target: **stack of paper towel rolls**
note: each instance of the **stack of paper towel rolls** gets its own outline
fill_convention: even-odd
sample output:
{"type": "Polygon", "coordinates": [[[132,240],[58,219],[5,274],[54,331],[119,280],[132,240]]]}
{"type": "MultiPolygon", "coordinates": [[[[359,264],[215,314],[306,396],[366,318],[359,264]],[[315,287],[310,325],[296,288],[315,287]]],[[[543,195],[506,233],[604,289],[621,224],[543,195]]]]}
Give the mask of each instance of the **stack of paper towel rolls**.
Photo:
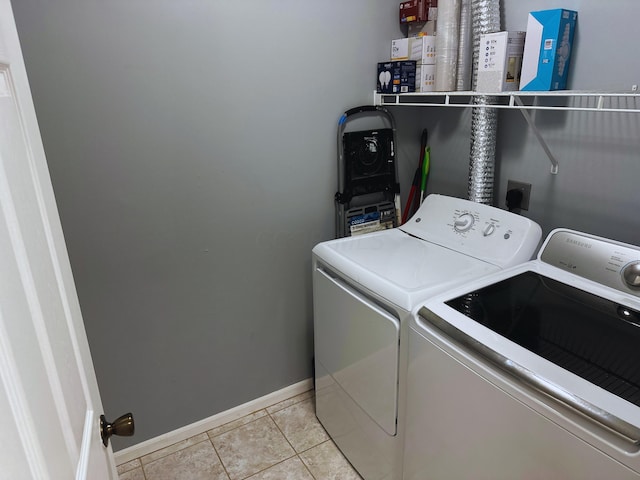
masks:
{"type": "Polygon", "coordinates": [[[436,68],[435,91],[451,91],[456,90],[457,67],[459,36],[460,16],[461,0],[438,0],[438,22],[436,40],[436,68]]]}

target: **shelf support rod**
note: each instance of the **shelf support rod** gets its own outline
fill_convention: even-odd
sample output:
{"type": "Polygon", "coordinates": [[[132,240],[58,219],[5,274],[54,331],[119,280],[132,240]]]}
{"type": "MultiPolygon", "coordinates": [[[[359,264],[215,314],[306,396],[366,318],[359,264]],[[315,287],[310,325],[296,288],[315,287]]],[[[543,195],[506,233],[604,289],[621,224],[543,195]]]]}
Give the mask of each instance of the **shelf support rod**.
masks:
{"type": "Polygon", "coordinates": [[[547,156],[551,163],[551,174],[557,174],[558,170],[559,164],[557,160],[550,150],[547,144],[543,138],[534,122],[529,113],[524,107],[524,105],[521,100],[517,95],[513,97],[519,108],[520,106],[519,110],[527,122],[547,156]]]}

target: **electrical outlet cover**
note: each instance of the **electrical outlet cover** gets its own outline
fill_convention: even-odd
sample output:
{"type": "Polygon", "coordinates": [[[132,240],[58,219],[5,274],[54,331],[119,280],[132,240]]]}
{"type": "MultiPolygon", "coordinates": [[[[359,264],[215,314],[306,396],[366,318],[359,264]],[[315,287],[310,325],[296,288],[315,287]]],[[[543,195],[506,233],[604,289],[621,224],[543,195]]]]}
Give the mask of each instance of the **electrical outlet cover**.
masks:
{"type": "Polygon", "coordinates": [[[523,194],[521,205],[521,210],[528,210],[530,201],[531,191],[531,184],[512,180],[508,180],[507,187],[507,191],[514,189],[521,190],[523,194]]]}

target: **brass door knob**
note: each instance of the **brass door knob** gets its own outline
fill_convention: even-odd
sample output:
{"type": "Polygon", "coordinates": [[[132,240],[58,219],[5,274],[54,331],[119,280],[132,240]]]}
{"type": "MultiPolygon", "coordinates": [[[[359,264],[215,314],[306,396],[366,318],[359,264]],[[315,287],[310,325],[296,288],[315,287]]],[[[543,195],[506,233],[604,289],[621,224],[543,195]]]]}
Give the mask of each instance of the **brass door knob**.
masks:
{"type": "Polygon", "coordinates": [[[134,435],[135,427],[132,413],[128,413],[121,416],[111,423],[107,422],[104,415],[100,415],[100,430],[102,441],[106,448],[108,445],[109,439],[112,435],[121,436],[130,436],[134,435]]]}

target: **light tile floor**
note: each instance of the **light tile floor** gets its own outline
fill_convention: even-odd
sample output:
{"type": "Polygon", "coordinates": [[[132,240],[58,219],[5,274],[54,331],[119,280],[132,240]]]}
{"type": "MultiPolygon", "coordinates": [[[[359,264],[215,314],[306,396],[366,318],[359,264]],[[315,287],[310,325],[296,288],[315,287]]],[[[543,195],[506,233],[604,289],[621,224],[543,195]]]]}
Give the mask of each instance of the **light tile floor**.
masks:
{"type": "Polygon", "coordinates": [[[165,448],[118,466],[118,472],[120,480],[347,480],[362,480],[339,451],[316,418],[313,390],[275,404],[234,421],[165,448]]]}

